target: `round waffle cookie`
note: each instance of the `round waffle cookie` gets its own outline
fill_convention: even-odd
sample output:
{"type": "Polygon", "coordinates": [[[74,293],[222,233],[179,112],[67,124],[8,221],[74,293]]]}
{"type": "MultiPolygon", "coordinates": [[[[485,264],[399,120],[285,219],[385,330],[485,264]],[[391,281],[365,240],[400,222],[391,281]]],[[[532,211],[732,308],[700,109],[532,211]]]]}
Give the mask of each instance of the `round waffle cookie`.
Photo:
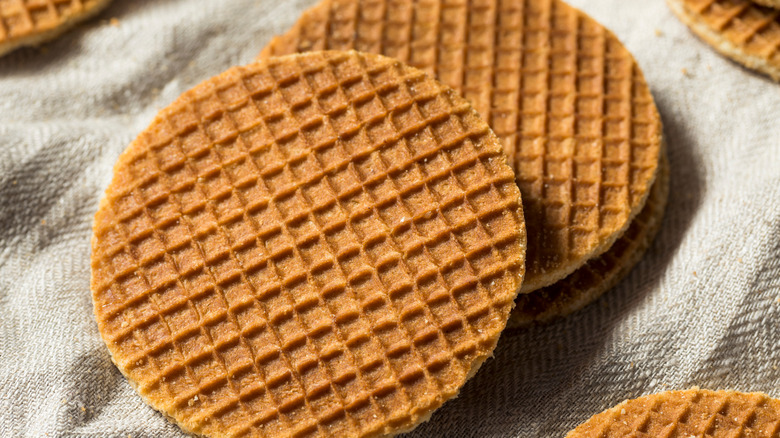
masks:
{"type": "Polygon", "coordinates": [[[442,82],[461,92],[483,116],[501,140],[515,172],[523,198],[528,240],[527,269],[522,292],[529,292],[557,282],[609,248],[643,206],[657,172],[662,135],[661,121],[650,91],[634,59],[613,34],[585,14],[558,0],[478,0],[453,2],[445,0],[325,0],[305,13],[290,31],[276,38],[261,52],[260,57],[320,49],[353,50],[385,54],[436,75],[442,82]]]}
{"type": "Polygon", "coordinates": [[[724,55],[746,66],[769,76],[775,80],[780,82],[780,10],[760,6],[748,0],[667,0],[667,3],[675,14],[697,35],[724,55]]]}
{"type": "Polygon", "coordinates": [[[22,46],[36,45],[54,38],[72,26],[96,14],[109,4],[111,0],[0,0],[0,56],[22,46]]]}
{"type": "Polygon", "coordinates": [[[508,325],[513,328],[527,327],[535,323],[546,323],[569,315],[591,303],[619,283],[642,258],[661,226],[669,192],[669,165],[664,153],[657,177],[644,207],[631,223],[628,229],[607,252],[591,260],[572,274],[552,285],[527,294],[520,295],[516,300],[516,306],[511,313],[508,325]]]}
{"type": "Polygon", "coordinates": [[[613,438],[624,437],[683,438],[700,437],[713,438],[726,437],[775,438],[780,436],[780,401],[758,393],[742,393],[730,391],[712,391],[695,388],[690,390],[666,392],[623,402],[618,406],[596,415],[568,434],[566,438],[613,438]]]}
{"type": "Polygon", "coordinates": [[[232,69],[188,91],[161,113],[121,156],[95,218],[92,260],[92,287],[96,320],[115,363],[146,401],[188,431],[209,436],[384,436],[411,430],[456,393],[493,350],[506,323],[524,273],[525,236],[520,194],[497,137],[464,99],[422,72],[387,57],[349,52],[320,52],[276,58],[232,69]]]}

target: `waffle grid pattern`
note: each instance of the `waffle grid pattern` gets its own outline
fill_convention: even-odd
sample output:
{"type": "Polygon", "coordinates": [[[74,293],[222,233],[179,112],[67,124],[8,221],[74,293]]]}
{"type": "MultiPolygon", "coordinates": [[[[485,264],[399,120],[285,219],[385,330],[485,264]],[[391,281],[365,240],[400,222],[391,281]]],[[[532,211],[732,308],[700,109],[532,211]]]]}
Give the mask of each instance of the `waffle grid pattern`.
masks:
{"type": "Polygon", "coordinates": [[[749,0],[683,0],[684,5],[702,19],[710,27],[747,54],[764,60],[776,68],[780,67],[780,10],[759,6],[749,0]]]}
{"type": "Polygon", "coordinates": [[[527,292],[558,281],[592,257],[608,249],[642,207],[655,175],[660,151],[661,125],[651,94],[633,58],[613,35],[587,16],[558,0],[526,1],[503,0],[437,1],[391,0],[325,0],[307,12],[287,34],[276,38],[260,55],[264,57],[310,50],[355,50],[386,54],[435,75],[444,83],[463,93],[498,135],[515,170],[524,201],[528,236],[527,273],[523,288],[527,292]]]}
{"type": "Polygon", "coordinates": [[[568,434],[567,438],[597,437],[602,438],[633,436],[639,437],[672,438],[704,437],[709,438],[772,438],[780,435],[780,402],[761,394],[749,394],[721,391],[716,392],[695,389],[687,391],[678,391],[653,395],[626,402],[610,410],[595,416],[587,422],[568,434]]]}
{"type": "Polygon", "coordinates": [[[0,0],[0,44],[11,40],[45,32],[52,30],[62,25],[72,17],[79,15],[86,15],[102,2],[95,0],[0,0]]]}
{"type": "Polygon", "coordinates": [[[195,89],[164,113],[124,155],[96,220],[93,271],[96,312],[102,332],[119,366],[152,404],[194,432],[276,436],[367,435],[409,429],[458,391],[476,362],[491,352],[508,315],[523,270],[520,205],[511,170],[503,162],[497,141],[466,103],[420,73],[383,58],[330,54],[317,54],[233,70],[195,89]]]}
{"type": "Polygon", "coordinates": [[[625,233],[602,255],[589,261],[575,272],[552,285],[518,297],[510,318],[509,326],[514,328],[525,327],[537,322],[544,323],[570,314],[582,308],[616,285],[641,258],[660,228],[668,196],[669,173],[668,164],[664,157],[657,179],[643,208],[631,223],[625,233]]]}

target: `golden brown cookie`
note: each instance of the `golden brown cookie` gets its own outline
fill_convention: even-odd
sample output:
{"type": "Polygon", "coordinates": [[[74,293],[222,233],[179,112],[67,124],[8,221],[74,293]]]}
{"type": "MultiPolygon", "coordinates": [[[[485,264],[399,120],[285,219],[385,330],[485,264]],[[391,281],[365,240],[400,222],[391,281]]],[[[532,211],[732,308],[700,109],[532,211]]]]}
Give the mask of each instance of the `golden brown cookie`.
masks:
{"type": "Polygon", "coordinates": [[[669,193],[669,165],[664,153],[658,175],[644,207],[631,223],[628,229],[609,250],[600,256],[590,260],[583,266],[567,277],[552,285],[527,294],[520,295],[516,300],[516,306],[511,313],[508,326],[515,328],[527,327],[535,323],[545,323],[569,315],[591,303],[620,282],[642,258],[661,226],[669,193]]]}
{"type": "Polygon", "coordinates": [[[492,352],[505,325],[523,276],[525,241],[520,195],[496,135],[461,96],[422,72],[389,58],[353,52],[319,52],[270,59],[230,70],[195,87],[166,108],[120,157],[94,223],[91,284],[98,327],[116,364],[146,401],[188,431],[208,436],[380,436],[411,430],[456,393],[492,352]]]}
{"type": "Polygon", "coordinates": [[[527,270],[522,292],[530,292],[564,278],[592,258],[606,251],[625,230],[635,215],[640,211],[656,175],[662,136],[661,121],[649,89],[633,57],[612,33],[583,13],[558,0],[476,0],[472,1],[356,0],[324,0],[306,12],[288,33],[274,39],[263,51],[260,57],[322,49],[354,49],[391,56],[436,75],[442,82],[461,92],[487,121],[501,139],[523,195],[528,241],[527,270]]]}
{"type": "Polygon", "coordinates": [[[568,434],[566,438],[611,438],[626,437],[649,438],[777,438],[780,434],[780,401],[758,393],[742,393],[730,391],[712,391],[695,388],[687,391],[674,391],[651,395],[624,402],[613,408],[594,416],[568,434]]]}
{"type": "Polygon", "coordinates": [[[760,6],[748,0],[667,0],[667,3],[674,13],[697,35],[711,45],[722,54],[750,68],[765,74],[780,82],[780,10],[760,6]]]}
{"type": "Polygon", "coordinates": [[[0,0],[0,56],[22,46],[34,46],[52,39],[78,23],[95,15],[111,2],[109,0],[0,0]]]}

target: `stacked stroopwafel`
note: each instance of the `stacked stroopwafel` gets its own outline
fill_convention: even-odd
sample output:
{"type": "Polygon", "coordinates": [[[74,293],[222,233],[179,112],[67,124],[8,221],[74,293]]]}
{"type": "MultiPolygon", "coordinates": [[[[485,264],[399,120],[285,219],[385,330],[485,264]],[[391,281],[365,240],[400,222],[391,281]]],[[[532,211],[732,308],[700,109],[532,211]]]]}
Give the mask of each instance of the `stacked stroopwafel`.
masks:
{"type": "Polygon", "coordinates": [[[683,22],[696,34],[724,55],[746,66],[769,76],[775,80],[780,82],[780,8],[780,0],[667,0],[668,5],[683,22]]]}
{"type": "Polygon", "coordinates": [[[108,4],[111,0],[0,0],[0,56],[22,46],[36,45],[54,38],[72,26],[96,14],[108,4]]]}
{"type": "Polygon", "coordinates": [[[321,52],[275,58],[230,70],[188,91],[161,113],[121,156],[94,222],[92,286],[96,319],[114,361],[146,401],[190,432],[211,436],[384,436],[411,430],[456,393],[490,355],[507,320],[524,273],[525,235],[519,192],[496,135],[462,97],[425,74],[390,58],[353,52],[321,52]]]}
{"type": "Polygon", "coordinates": [[[643,209],[631,223],[628,230],[617,240],[609,250],[600,256],[590,260],[581,268],[559,282],[529,294],[521,294],[516,300],[516,307],[511,315],[509,325],[513,327],[525,327],[537,322],[543,323],[568,315],[590,303],[619,282],[641,258],[650,245],[661,225],[668,197],[669,187],[669,165],[664,155],[657,180],[643,209]]]}
{"type": "Polygon", "coordinates": [[[464,2],[399,0],[325,0],[305,13],[290,31],[270,42],[259,57],[322,49],[371,51],[394,57],[433,74],[463,94],[485,118],[502,141],[523,196],[528,236],[527,272],[522,291],[540,296],[523,298],[513,321],[545,320],[571,312],[588,303],[621,278],[639,258],[663,213],[663,202],[653,208],[653,221],[640,221],[624,242],[604,256],[643,208],[658,171],[662,139],[661,121],[649,90],[634,59],[613,34],[581,12],[558,0],[489,0],[464,2]]]}
{"type": "Polygon", "coordinates": [[[651,395],[621,403],[617,406],[595,416],[568,434],[566,438],[616,438],[620,437],[675,438],[708,437],[717,438],[723,437],[746,438],[775,438],[780,436],[780,401],[758,393],[742,393],[730,391],[712,391],[695,388],[687,391],[674,391],[651,395]]]}
{"type": "Polygon", "coordinates": [[[613,34],[579,11],[558,0],[499,1],[327,0],[306,13],[289,33],[271,42],[257,63],[230,70],[197,86],[166,108],[121,156],[94,224],[92,289],[98,325],[116,364],[149,403],[189,431],[210,436],[383,436],[411,430],[456,393],[492,352],[522,286],[524,295],[512,320],[515,325],[548,320],[579,309],[613,285],[638,261],[660,224],[667,193],[668,166],[663,158],[661,120],[638,65],[613,34]],[[525,197],[525,220],[519,193],[525,197]]]}

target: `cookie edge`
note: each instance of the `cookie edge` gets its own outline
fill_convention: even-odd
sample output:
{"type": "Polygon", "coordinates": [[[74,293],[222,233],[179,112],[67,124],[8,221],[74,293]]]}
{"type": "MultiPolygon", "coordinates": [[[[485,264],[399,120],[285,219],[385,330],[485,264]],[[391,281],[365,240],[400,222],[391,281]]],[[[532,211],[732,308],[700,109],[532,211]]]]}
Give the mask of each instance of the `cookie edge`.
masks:
{"type": "Polygon", "coordinates": [[[64,20],[53,28],[40,33],[36,33],[16,38],[11,38],[5,42],[0,44],[0,57],[1,57],[23,47],[35,47],[52,40],[63,34],[82,22],[94,17],[104,10],[113,0],[98,0],[96,4],[90,9],[82,13],[64,16],[64,20]]]}
{"type": "MultiPolygon", "coordinates": [[[[669,193],[669,183],[671,175],[671,167],[669,163],[665,146],[655,184],[659,184],[659,197],[655,213],[645,226],[644,235],[639,243],[630,254],[623,259],[622,265],[599,283],[593,285],[585,291],[567,300],[554,301],[555,306],[550,306],[540,313],[536,314],[519,313],[519,306],[515,308],[511,314],[507,327],[509,329],[524,329],[536,325],[544,325],[569,316],[581,310],[598,299],[625,279],[642,259],[652,245],[662,225],[668,203],[669,193]]],[[[651,195],[656,186],[651,188],[651,195]]],[[[586,269],[587,264],[579,269],[586,269]]],[[[540,292],[538,290],[530,293],[540,292]]]]}
{"type": "MultiPolygon", "coordinates": [[[[93,267],[94,263],[93,256],[97,243],[96,226],[109,202],[107,195],[114,182],[116,172],[129,158],[131,149],[149,129],[157,124],[172,107],[185,101],[199,88],[221,76],[229,76],[252,65],[266,63],[272,59],[301,57],[311,53],[329,53],[356,54],[363,57],[384,58],[418,71],[420,70],[393,58],[382,55],[351,50],[346,52],[334,51],[306,52],[254,60],[248,64],[233,67],[207,79],[187,90],[158,113],[149,124],[120,154],[112,170],[112,178],[102,196],[92,224],[90,263],[90,291],[93,304],[93,316],[97,324],[101,340],[108,350],[111,361],[125,378],[136,394],[140,396],[146,405],[160,413],[169,421],[177,426],[186,434],[193,437],[226,437],[230,434],[216,434],[211,431],[203,432],[195,432],[189,423],[177,419],[170,415],[160,403],[152,403],[151,399],[139,391],[137,382],[129,377],[118,363],[111,348],[103,337],[95,296],[93,267]]],[[[450,395],[442,392],[439,404],[432,404],[429,411],[419,416],[418,421],[405,428],[398,429],[388,433],[384,432],[378,436],[391,437],[410,432],[426,422],[449,401],[455,399],[468,381],[473,378],[484,363],[494,355],[499,339],[505,331],[514,306],[513,299],[503,326],[497,333],[490,348],[483,354],[475,357],[463,381],[450,395]]],[[[521,192],[515,185],[518,207],[515,213],[522,221],[518,234],[518,244],[523,248],[523,263],[519,263],[518,277],[508,271],[516,284],[514,294],[516,299],[525,276],[525,253],[527,249],[526,231],[521,192]]],[[[500,140],[466,99],[434,77],[426,73],[429,78],[456,96],[460,100],[468,104],[469,110],[488,126],[489,135],[494,141],[496,149],[503,155],[503,150],[500,140]]],[[[505,161],[505,165],[514,174],[512,167],[505,161]]]]}
{"type": "Polygon", "coordinates": [[[749,69],[765,75],[769,77],[776,82],[780,82],[780,66],[774,65],[766,60],[754,55],[749,55],[737,45],[726,38],[720,33],[712,29],[699,15],[692,11],[685,5],[684,0],[666,0],[667,5],[671,10],[692,32],[722,55],[737,63],[749,69]]]}
{"type": "Polygon", "coordinates": [[[621,410],[631,403],[648,400],[659,397],[680,396],[711,395],[736,396],[756,396],[770,400],[775,400],[764,392],[744,392],[733,390],[715,390],[703,389],[697,386],[695,386],[689,389],[681,390],[665,391],[646,395],[631,399],[627,399],[614,406],[592,416],[565,435],[565,438],[584,438],[589,431],[584,430],[592,421],[607,420],[611,417],[613,422],[622,414],[621,410]]]}

